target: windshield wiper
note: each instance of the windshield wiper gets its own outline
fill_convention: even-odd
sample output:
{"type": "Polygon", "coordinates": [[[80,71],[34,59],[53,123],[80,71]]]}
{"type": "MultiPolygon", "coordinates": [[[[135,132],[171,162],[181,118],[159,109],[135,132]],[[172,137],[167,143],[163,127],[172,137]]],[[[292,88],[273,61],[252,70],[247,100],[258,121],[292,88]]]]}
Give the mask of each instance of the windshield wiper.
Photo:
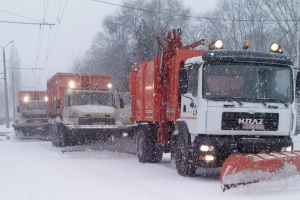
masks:
{"type": "MultiPolygon", "coordinates": [[[[285,107],[286,107],[290,106],[285,102],[279,99],[273,98],[265,98],[267,99],[262,99],[260,100],[265,100],[267,102],[276,101],[285,105],[285,107]]],[[[267,105],[265,104],[267,103],[263,102],[264,105],[267,105]]]]}
{"type": "Polygon", "coordinates": [[[232,102],[235,101],[240,105],[238,106],[242,106],[243,104],[237,99],[233,97],[228,97],[224,99],[227,100],[228,100],[232,102]]]}
{"type": "Polygon", "coordinates": [[[231,102],[236,101],[239,105],[240,106],[244,105],[243,104],[239,99],[232,97],[216,97],[214,98],[207,98],[207,99],[215,101],[230,101],[231,102]]]}

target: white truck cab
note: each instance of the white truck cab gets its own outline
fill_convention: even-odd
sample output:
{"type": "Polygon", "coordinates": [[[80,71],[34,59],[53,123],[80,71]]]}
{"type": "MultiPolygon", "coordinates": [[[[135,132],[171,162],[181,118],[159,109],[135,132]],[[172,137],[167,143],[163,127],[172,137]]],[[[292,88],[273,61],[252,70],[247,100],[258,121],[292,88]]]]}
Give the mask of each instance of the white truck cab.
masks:
{"type": "MultiPolygon", "coordinates": [[[[293,146],[291,136],[295,134],[296,120],[297,115],[296,110],[295,76],[293,70],[292,63],[286,56],[279,54],[260,52],[221,50],[211,50],[206,52],[201,56],[188,59],[185,63],[185,67],[179,71],[181,102],[181,115],[176,124],[185,124],[190,135],[193,151],[197,156],[196,165],[205,167],[220,166],[229,155],[235,153],[252,153],[265,151],[266,152],[288,150],[292,150],[293,146]]],[[[178,133],[177,129],[174,134],[178,133]]]]}

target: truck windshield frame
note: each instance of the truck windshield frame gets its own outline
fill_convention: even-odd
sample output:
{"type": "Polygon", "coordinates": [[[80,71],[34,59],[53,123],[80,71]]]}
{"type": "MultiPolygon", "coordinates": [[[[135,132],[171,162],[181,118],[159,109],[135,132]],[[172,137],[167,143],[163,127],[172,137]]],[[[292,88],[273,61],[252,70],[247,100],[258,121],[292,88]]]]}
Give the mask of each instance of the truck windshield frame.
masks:
{"type": "Polygon", "coordinates": [[[109,106],[113,106],[113,97],[112,93],[104,92],[100,92],[92,91],[94,92],[84,91],[74,91],[68,95],[68,106],[72,106],[91,105],[109,106]]]}
{"type": "Polygon", "coordinates": [[[21,107],[21,117],[24,118],[28,119],[33,118],[48,118],[49,116],[47,112],[47,102],[43,101],[34,100],[32,101],[26,102],[22,102],[21,107]]]}
{"type": "Polygon", "coordinates": [[[22,111],[46,111],[47,109],[47,102],[43,101],[30,101],[28,102],[22,102],[22,111]]]}
{"type": "Polygon", "coordinates": [[[222,101],[234,98],[243,102],[259,102],[264,103],[269,102],[289,104],[293,103],[294,99],[293,84],[293,76],[292,67],[285,65],[270,65],[263,63],[226,63],[219,62],[217,63],[205,63],[203,66],[203,77],[202,94],[204,99],[216,101],[222,101]]]}

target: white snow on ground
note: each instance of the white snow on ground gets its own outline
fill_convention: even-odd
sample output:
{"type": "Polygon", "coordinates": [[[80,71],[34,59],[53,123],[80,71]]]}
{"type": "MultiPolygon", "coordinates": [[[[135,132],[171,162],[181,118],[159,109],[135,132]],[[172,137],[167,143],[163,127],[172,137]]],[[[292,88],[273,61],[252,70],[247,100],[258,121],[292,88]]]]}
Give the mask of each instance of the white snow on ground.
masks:
{"type": "MultiPolygon", "coordinates": [[[[98,199],[125,199],[136,200],[159,199],[166,200],[199,199],[246,200],[250,199],[277,200],[284,200],[282,199],[294,200],[299,199],[300,193],[300,176],[295,176],[283,180],[269,181],[265,181],[253,184],[244,185],[222,192],[219,178],[206,178],[202,176],[193,177],[193,178],[182,177],[177,174],[174,164],[171,164],[169,155],[165,154],[162,163],[154,164],[145,164],[139,163],[135,155],[130,154],[106,151],[100,151],[83,148],[84,151],[70,152],[62,152],[63,148],[53,147],[50,141],[28,140],[22,140],[14,137],[13,128],[6,129],[4,125],[0,125],[0,200],[57,200],[61,199],[68,200],[87,199],[91,200],[98,199]],[[6,137],[4,132],[8,132],[9,140],[6,137]]],[[[300,150],[300,136],[294,137],[295,149],[300,150]]]]}

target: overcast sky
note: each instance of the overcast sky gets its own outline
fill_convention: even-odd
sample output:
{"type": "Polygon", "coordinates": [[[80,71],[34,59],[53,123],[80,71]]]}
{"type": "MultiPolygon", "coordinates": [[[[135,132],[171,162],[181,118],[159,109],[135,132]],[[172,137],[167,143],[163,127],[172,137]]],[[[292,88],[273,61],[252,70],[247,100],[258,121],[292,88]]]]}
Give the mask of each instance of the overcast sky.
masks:
{"type": "MultiPolygon", "coordinates": [[[[89,0],[0,0],[0,46],[5,47],[11,40],[15,42],[5,48],[6,61],[9,57],[12,44],[17,48],[20,61],[20,68],[46,68],[43,70],[34,70],[22,69],[21,71],[23,78],[22,86],[27,90],[33,90],[37,85],[39,89],[46,89],[46,81],[57,72],[71,72],[72,65],[75,58],[80,57],[88,50],[93,37],[97,31],[101,30],[101,23],[105,16],[114,12],[121,7],[106,4],[89,0]],[[56,24],[52,26],[45,26],[9,23],[3,22],[14,22],[41,23],[44,18],[46,23],[56,24]],[[60,19],[60,24],[57,20],[60,19]]],[[[191,7],[193,11],[198,13],[213,9],[215,5],[216,0],[183,0],[185,5],[191,7]]],[[[123,0],[107,0],[106,2],[117,4],[121,4],[123,0]]],[[[1,61],[0,68],[0,73],[3,72],[3,65],[1,61]]],[[[0,84],[4,84],[1,80],[0,84]]]]}

